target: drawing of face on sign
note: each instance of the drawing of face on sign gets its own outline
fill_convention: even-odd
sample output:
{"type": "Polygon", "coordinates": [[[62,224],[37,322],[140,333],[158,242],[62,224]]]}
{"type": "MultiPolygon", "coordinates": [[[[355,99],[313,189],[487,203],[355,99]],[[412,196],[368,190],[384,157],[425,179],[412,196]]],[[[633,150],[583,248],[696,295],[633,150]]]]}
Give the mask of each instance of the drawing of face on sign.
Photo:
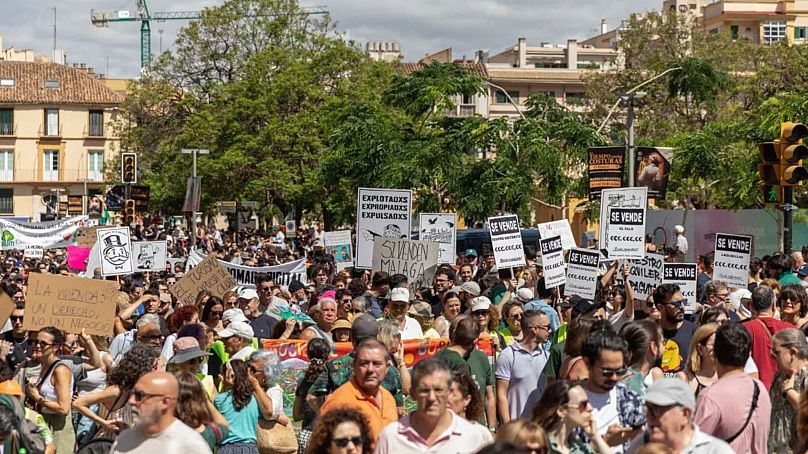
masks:
{"type": "Polygon", "coordinates": [[[388,238],[394,238],[398,239],[405,238],[402,234],[399,226],[392,224],[388,224],[385,228],[382,236],[388,238]]]}
{"type": "Polygon", "coordinates": [[[116,269],[120,269],[131,259],[120,234],[116,233],[112,233],[104,238],[104,247],[102,253],[103,258],[109,263],[115,266],[116,269]]]}

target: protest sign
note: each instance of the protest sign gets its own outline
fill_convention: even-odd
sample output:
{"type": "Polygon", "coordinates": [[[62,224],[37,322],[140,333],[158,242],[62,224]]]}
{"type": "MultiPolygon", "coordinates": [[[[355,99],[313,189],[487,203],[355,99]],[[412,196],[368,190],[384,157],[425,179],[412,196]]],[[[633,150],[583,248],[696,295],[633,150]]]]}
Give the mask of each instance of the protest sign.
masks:
{"type": "Polygon", "coordinates": [[[678,286],[687,301],[687,305],[685,309],[685,313],[691,314],[696,312],[697,267],[696,263],[664,263],[663,284],[674,284],[678,286]]]}
{"type": "Polygon", "coordinates": [[[143,272],[152,271],[156,272],[165,271],[166,267],[167,246],[166,241],[137,241],[132,243],[132,264],[135,272],[143,272]]]}
{"type": "Polygon", "coordinates": [[[8,320],[11,314],[16,307],[16,305],[10,296],[5,292],[0,292],[0,326],[3,326],[8,320]]]}
{"type": "Polygon", "coordinates": [[[191,269],[187,271],[183,277],[174,285],[169,287],[169,291],[176,297],[180,306],[194,304],[198,293],[204,290],[208,291],[213,295],[221,298],[225,292],[231,290],[237,285],[236,281],[218,259],[208,256],[191,269]]]}
{"type": "Polygon", "coordinates": [[[374,242],[373,257],[372,263],[374,272],[379,271],[386,271],[389,275],[398,274],[404,274],[414,289],[423,286],[431,286],[431,281],[437,267],[439,248],[439,243],[416,240],[406,240],[377,237],[374,242]]]}
{"type": "Polygon", "coordinates": [[[440,249],[438,259],[438,263],[445,263],[454,264],[456,257],[456,229],[457,217],[455,213],[421,213],[419,217],[419,240],[437,242],[440,249]]]}
{"type": "Polygon", "coordinates": [[[569,250],[577,247],[577,245],[568,220],[563,220],[555,221],[539,224],[538,223],[538,228],[541,238],[548,238],[557,235],[561,237],[563,250],[569,250]]]}
{"type": "Polygon", "coordinates": [[[97,240],[97,234],[96,232],[98,228],[96,225],[91,227],[81,227],[77,230],[75,235],[76,241],[76,246],[91,249],[97,240]]]}
{"type": "Polygon", "coordinates": [[[582,298],[594,300],[596,293],[600,255],[599,251],[594,251],[583,249],[572,249],[569,253],[566,278],[566,283],[564,291],[565,296],[571,296],[576,295],[582,298]]]}
{"type": "Polygon", "coordinates": [[[24,257],[28,258],[37,259],[44,257],[44,250],[41,246],[33,245],[26,245],[24,252],[24,257]]]}
{"type": "Polygon", "coordinates": [[[338,270],[344,269],[345,267],[352,266],[353,263],[351,234],[351,230],[342,230],[340,231],[324,232],[323,237],[323,244],[327,253],[333,256],[338,270]]]}
{"type": "MultiPolygon", "coordinates": [[[[279,286],[288,285],[294,280],[306,282],[306,259],[300,259],[295,261],[285,263],[280,265],[264,267],[257,267],[240,265],[220,260],[218,261],[237,283],[237,285],[253,288],[255,287],[255,279],[258,274],[266,274],[279,286]]],[[[206,256],[194,250],[189,256],[186,262],[186,271],[191,269],[197,266],[205,260],[206,256]]]]}
{"type": "Polygon", "coordinates": [[[605,189],[602,191],[601,204],[600,233],[599,242],[601,249],[605,249],[609,259],[641,259],[645,253],[645,217],[648,187],[636,188],[605,189]]]}
{"type": "Polygon", "coordinates": [[[508,215],[488,218],[491,240],[497,268],[502,269],[524,266],[526,265],[518,217],[515,215],[508,215]]]}
{"type": "Polygon", "coordinates": [[[100,257],[101,274],[105,277],[118,275],[129,274],[133,272],[131,243],[129,229],[128,227],[113,228],[97,229],[97,233],[100,257]]]}
{"type": "MultiPolygon", "coordinates": [[[[634,298],[646,300],[656,287],[662,283],[663,273],[664,255],[660,254],[648,254],[640,260],[628,260],[629,270],[629,280],[634,292],[634,298]]],[[[625,285],[620,269],[615,274],[615,280],[618,285],[625,285]]]]}
{"type": "Polygon", "coordinates": [[[746,288],[749,281],[749,265],[752,247],[752,237],[744,235],[734,235],[722,233],[717,233],[715,241],[715,250],[713,272],[713,279],[726,282],[729,287],[738,288],[746,288]]]}
{"type": "Polygon", "coordinates": [[[119,284],[114,281],[96,280],[40,273],[30,273],[23,326],[24,330],[37,330],[44,327],[53,326],[69,333],[79,333],[84,329],[89,334],[104,336],[112,336],[116,309],[116,302],[119,291],[119,284]]]}
{"type": "Polygon", "coordinates": [[[557,235],[552,237],[540,239],[539,243],[542,256],[543,275],[545,280],[545,284],[546,288],[553,288],[566,284],[566,275],[564,266],[563,245],[562,237],[557,235]]]}
{"type": "Polygon", "coordinates": [[[375,238],[380,237],[398,239],[410,239],[412,200],[412,194],[411,190],[359,188],[358,193],[357,219],[356,268],[372,268],[374,243],[375,238]]]}
{"type": "Polygon", "coordinates": [[[286,235],[287,238],[291,239],[296,237],[296,221],[293,219],[285,221],[286,235]]]}
{"type": "Polygon", "coordinates": [[[0,250],[23,249],[28,245],[38,246],[44,249],[65,247],[72,243],[72,238],[77,229],[87,223],[87,216],[80,216],[60,220],[40,223],[21,222],[5,218],[0,218],[0,250]]]}

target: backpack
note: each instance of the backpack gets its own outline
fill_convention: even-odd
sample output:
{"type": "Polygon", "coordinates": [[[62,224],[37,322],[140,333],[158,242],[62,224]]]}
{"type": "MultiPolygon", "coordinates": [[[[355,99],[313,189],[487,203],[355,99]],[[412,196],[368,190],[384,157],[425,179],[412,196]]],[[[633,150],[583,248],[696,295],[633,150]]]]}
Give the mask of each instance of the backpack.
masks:
{"type": "Polygon", "coordinates": [[[17,427],[12,437],[13,452],[19,452],[20,448],[25,448],[28,454],[45,454],[45,441],[41,433],[41,429],[37,424],[25,418],[25,410],[21,403],[16,399],[11,399],[13,402],[13,411],[16,416],[17,427]]]}

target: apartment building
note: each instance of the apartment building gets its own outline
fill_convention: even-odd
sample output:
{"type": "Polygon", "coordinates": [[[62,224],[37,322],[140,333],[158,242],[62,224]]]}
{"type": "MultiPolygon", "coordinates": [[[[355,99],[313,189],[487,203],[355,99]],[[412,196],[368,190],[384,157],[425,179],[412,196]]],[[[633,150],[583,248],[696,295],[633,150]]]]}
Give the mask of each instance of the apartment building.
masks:
{"type": "Polygon", "coordinates": [[[710,32],[729,32],[734,39],[746,40],[753,43],[768,45],[781,41],[785,41],[795,44],[804,44],[808,35],[808,0],[759,0],[755,1],[731,0],[723,0],[703,6],[698,25],[704,30],[710,32]]]}
{"type": "Polygon", "coordinates": [[[0,61],[0,216],[16,216],[38,221],[52,218],[60,206],[67,207],[67,201],[81,197],[85,205],[88,197],[101,193],[105,178],[104,174],[108,163],[118,152],[118,140],[111,125],[117,120],[118,108],[123,98],[94,75],[90,68],[74,67],[47,62],[15,61],[0,61]]]}

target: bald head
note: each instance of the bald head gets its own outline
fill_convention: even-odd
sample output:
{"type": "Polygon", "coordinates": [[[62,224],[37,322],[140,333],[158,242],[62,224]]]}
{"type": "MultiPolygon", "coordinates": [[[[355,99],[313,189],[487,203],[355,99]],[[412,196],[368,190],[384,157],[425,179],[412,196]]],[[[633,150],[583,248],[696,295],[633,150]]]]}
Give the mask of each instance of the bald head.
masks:
{"type": "Polygon", "coordinates": [[[152,434],[159,433],[172,424],[176,419],[174,413],[178,396],[178,382],[172,374],[164,371],[155,371],[143,375],[136,383],[130,395],[129,400],[136,425],[146,432],[152,434]]]}
{"type": "Polygon", "coordinates": [[[138,381],[136,385],[136,388],[146,393],[153,394],[157,394],[176,399],[178,397],[179,387],[178,383],[174,375],[165,371],[153,371],[142,376],[138,381]]]}

